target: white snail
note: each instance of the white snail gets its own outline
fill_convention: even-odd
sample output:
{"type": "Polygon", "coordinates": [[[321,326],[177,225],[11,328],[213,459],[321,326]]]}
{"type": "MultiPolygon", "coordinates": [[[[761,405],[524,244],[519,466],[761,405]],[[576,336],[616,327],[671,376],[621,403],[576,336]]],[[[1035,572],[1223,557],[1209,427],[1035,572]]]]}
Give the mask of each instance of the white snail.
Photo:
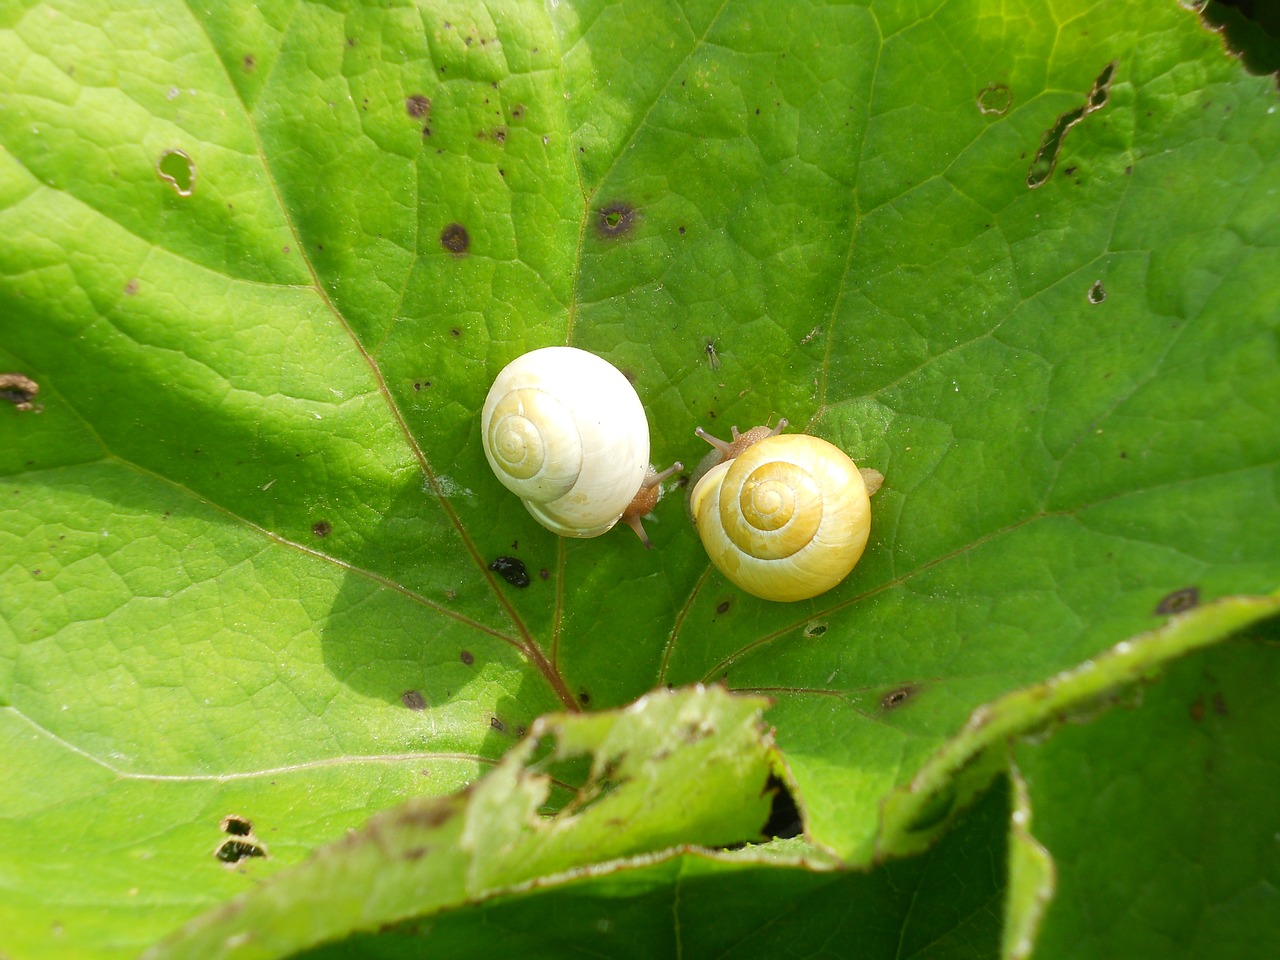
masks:
{"type": "Polygon", "coordinates": [[[720,462],[710,464],[692,491],[690,505],[698,532],[712,562],[731,581],[749,593],[767,600],[794,601],[815,597],[840,583],[859,561],[868,540],[871,520],[869,497],[884,479],[877,471],[860,471],[845,453],[827,441],[801,434],[779,434],[785,420],[772,430],[760,427],[739,436],[735,428],[733,442],[719,441],[698,430],[720,453],[720,462]]]}
{"type": "Polygon", "coordinates": [[[682,465],[659,474],[649,464],[649,434],[645,414],[637,393],[621,372],[597,355],[572,347],[547,347],[527,353],[508,364],[494,381],[484,403],[481,422],[483,449],[499,482],[518,495],[537,522],[563,537],[598,537],[623,519],[650,546],[639,519],[651,510],[661,491],[659,483],[682,465]]]}

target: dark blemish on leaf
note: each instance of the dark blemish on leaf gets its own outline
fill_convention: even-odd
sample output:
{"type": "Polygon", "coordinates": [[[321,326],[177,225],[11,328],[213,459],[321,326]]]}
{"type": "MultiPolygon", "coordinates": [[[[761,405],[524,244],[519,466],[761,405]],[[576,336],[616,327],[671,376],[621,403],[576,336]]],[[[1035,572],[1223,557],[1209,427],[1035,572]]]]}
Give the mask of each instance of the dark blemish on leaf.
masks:
{"type": "Polygon", "coordinates": [[[1163,597],[1159,602],[1154,611],[1156,615],[1171,615],[1187,611],[1199,605],[1199,590],[1197,586],[1189,586],[1172,592],[1163,597]]]}
{"type": "Polygon", "coordinates": [[[525,588],[531,583],[524,563],[515,557],[501,556],[494,559],[489,565],[489,569],[497,573],[511,585],[520,588],[525,588]]]}
{"type": "Polygon", "coordinates": [[[456,255],[466,254],[469,250],[470,240],[468,232],[461,224],[451,223],[444,228],[440,235],[441,245],[447,250],[456,255]]]}
{"type": "Polygon", "coordinates": [[[427,705],[426,701],[422,693],[416,690],[407,690],[401,694],[401,702],[409,709],[415,711],[420,711],[425,709],[427,705]]]}
{"type": "Polygon", "coordinates": [[[686,232],[686,227],[682,225],[678,227],[678,233],[683,236],[686,232]]]}
{"type": "Polygon", "coordinates": [[[249,73],[253,72],[256,66],[256,57],[251,53],[247,53],[242,60],[242,66],[245,72],[249,73]]]}
{"type": "Polygon", "coordinates": [[[694,744],[715,734],[717,728],[709,721],[703,720],[686,724],[682,729],[685,742],[689,744],[694,744]]]}
{"type": "Polygon", "coordinates": [[[39,392],[39,384],[31,378],[21,373],[0,373],[0,399],[7,400],[14,404],[15,410],[22,412],[31,411],[39,412],[40,407],[32,402],[39,392]]]}
{"type": "Polygon", "coordinates": [[[1090,303],[1095,305],[1104,301],[1107,295],[1105,288],[1101,280],[1094,281],[1087,294],[1087,298],[1090,303]]]}
{"type": "Polygon", "coordinates": [[[252,832],[252,823],[246,818],[239,815],[230,814],[221,819],[220,826],[220,830],[225,833],[237,836],[249,836],[252,832]]]}
{"type": "Polygon", "coordinates": [[[436,828],[448,822],[453,817],[453,810],[447,802],[437,802],[423,808],[411,808],[403,812],[402,816],[407,823],[416,826],[428,828],[436,828]]]}
{"type": "Polygon", "coordinates": [[[505,724],[500,719],[495,716],[490,718],[490,727],[500,733],[505,732],[505,724]]]}
{"type": "Polygon", "coordinates": [[[456,590],[450,588],[446,588],[444,592],[444,596],[447,601],[452,601],[457,598],[457,594],[456,590]]]}
{"type": "Polygon", "coordinates": [[[616,238],[626,235],[633,229],[635,221],[635,208],[625,201],[616,201],[609,204],[598,211],[596,226],[600,236],[606,238],[616,238]]]}
{"type": "Polygon", "coordinates": [[[521,738],[526,734],[527,729],[525,725],[519,725],[515,729],[514,734],[517,738],[521,738]]]}
{"type": "Polygon", "coordinates": [[[1119,456],[1122,459],[1127,459],[1128,455],[1126,451],[1120,451],[1119,456]]]}
{"type": "Polygon", "coordinates": [[[771,772],[766,782],[763,793],[772,794],[770,812],[761,831],[766,838],[789,838],[801,835],[803,831],[802,817],[794,797],[784,781],[771,772]]]}
{"type": "Polygon", "coordinates": [[[579,700],[584,706],[589,704],[591,700],[590,693],[584,690],[579,692],[578,697],[579,700]]]}
{"type": "Polygon", "coordinates": [[[732,600],[726,599],[718,604],[715,609],[718,615],[725,615],[730,609],[732,604],[732,600]]]}
{"type": "Polygon", "coordinates": [[[1003,115],[1007,113],[1012,103],[1012,94],[1008,85],[1001,83],[991,83],[977,94],[976,101],[979,111],[985,115],[1003,115]]]}
{"type": "Polygon", "coordinates": [[[1129,175],[1131,174],[1133,168],[1132,165],[1127,165],[1124,170],[1124,174],[1129,175]]]}
{"type": "Polygon", "coordinates": [[[761,110],[759,107],[755,108],[755,115],[759,116],[761,114],[761,110]]]}
{"type": "Polygon", "coordinates": [[[913,684],[906,684],[886,694],[881,698],[880,705],[883,710],[892,710],[900,707],[909,701],[915,694],[918,688],[913,684]]]}
{"type": "Polygon", "coordinates": [[[1224,696],[1220,693],[1215,693],[1211,700],[1214,712],[1220,716],[1228,716],[1228,711],[1224,696]]]}
{"type": "Polygon", "coordinates": [[[455,338],[461,337],[461,333],[460,328],[454,327],[450,329],[450,335],[455,338]]]}
{"type": "Polygon", "coordinates": [[[267,856],[266,849],[259,844],[251,841],[236,839],[227,839],[215,851],[216,858],[226,864],[233,864],[248,858],[267,856]]]}
{"type": "Polygon", "coordinates": [[[544,567],[540,569],[539,574],[540,578],[544,581],[548,580],[550,576],[549,569],[544,567]]]}
{"type": "Polygon", "coordinates": [[[1075,166],[1070,166],[1063,169],[1066,176],[1073,176],[1077,169],[1075,166]]]}
{"type": "Polygon", "coordinates": [[[1191,720],[1197,723],[1202,722],[1205,712],[1205,706],[1202,698],[1197,698],[1190,707],[1188,712],[1191,720]]]}
{"type": "Polygon", "coordinates": [[[633,385],[637,383],[637,375],[631,368],[623,368],[621,371],[626,379],[633,385]]]}
{"type": "Polygon", "coordinates": [[[323,538],[329,536],[332,531],[332,524],[326,520],[321,520],[313,524],[312,531],[315,536],[323,538]]]}
{"type": "Polygon", "coordinates": [[[1106,105],[1109,95],[1109,88],[1117,64],[1113,61],[1104,68],[1095,81],[1083,105],[1061,115],[1050,129],[1045,132],[1039,149],[1033,159],[1026,178],[1027,186],[1033,189],[1039,187],[1049,179],[1053,172],[1065,137],[1070,128],[1090,114],[1106,105]]]}
{"type": "Polygon", "coordinates": [[[491,138],[498,144],[504,144],[507,137],[507,131],[505,127],[495,127],[490,134],[491,138]]]}
{"type": "Polygon", "coordinates": [[[431,108],[431,100],[423,94],[413,94],[406,98],[405,103],[405,108],[408,115],[414,118],[421,118],[429,115],[431,108]]]}
{"type": "Polygon", "coordinates": [[[282,252],[287,255],[291,252],[290,247],[286,245],[282,247],[282,252]]]}
{"type": "Polygon", "coordinates": [[[123,291],[126,295],[131,296],[136,295],[139,288],[139,282],[137,278],[131,278],[126,284],[123,291]]]}
{"type": "Polygon", "coordinates": [[[521,104],[516,104],[512,109],[511,116],[513,121],[519,121],[524,117],[526,108],[521,104]]]}
{"type": "Polygon", "coordinates": [[[518,544],[518,540],[513,540],[510,547],[511,551],[518,551],[519,547],[518,544]]]}
{"type": "Polygon", "coordinates": [[[463,664],[470,666],[474,664],[474,656],[470,651],[463,649],[460,654],[460,659],[463,664]]]}
{"type": "Polygon", "coordinates": [[[432,136],[432,130],[429,124],[422,127],[422,135],[424,138],[432,136]]]}
{"type": "Polygon", "coordinates": [[[823,636],[827,631],[828,627],[825,622],[817,621],[811,621],[804,626],[803,631],[804,638],[813,639],[823,636]]]}
{"type": "Polygon", "coordinates": [[[346,45],[350,48],[354,48],[357,44],[357,39],[353,37],[346,38],[346,45]]]}
{"type": "Polygon", "coordinates": [[[196,180],[196,167],[190,156],[181,150],[171,149],[161,154],[157,162],[156,169],[160,178],[170,184],[179,196],[188,197],[193,194],[196,180]]]}
{"type": "Polygon", "coordinates": [[[429,848],[425,846],[419,846],[408,849],[403,855],[403,858],[411,862],[419,860],[428,852],[429,848]]]}

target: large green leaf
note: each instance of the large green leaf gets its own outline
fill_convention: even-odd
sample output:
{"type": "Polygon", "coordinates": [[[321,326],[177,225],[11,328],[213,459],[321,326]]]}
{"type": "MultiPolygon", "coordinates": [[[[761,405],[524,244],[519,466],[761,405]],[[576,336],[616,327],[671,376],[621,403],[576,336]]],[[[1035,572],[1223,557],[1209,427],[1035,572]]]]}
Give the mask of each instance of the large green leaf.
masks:
{"type": "MultiPolygon", "coordinates": [[[[412,795],[448,795],[492,766],[547,711],[620,706],[661,685],[714,681],[775,700],[768,716],[813,842],[853,865],[920,847],[1004,762],[999,740],[1106,696],[1135,676],[1120,656],[1097,690],[1054,685],[1106,651],[1150,637],[1180,606],[1280,587],[1276,318],[1280,316],[1280,116],[1270,82],[1251,77],[1173,0],[1112,4],[943,0],[934,3],[602,2],[150,4],[0,1],[0,368],[37,381],[36,409],[0,409],[0,769],[0,950],[23,956],[128,955],[412,795]],[[811,602],[778,606],[741,595],[710,568],[676,501],[660,504],[648,553],[625,532],[569,543],[544,532],[487,472],[476,417],[491,376],[517,353],[553,342],[592,348],[631,375],[649,412],[655,460],[697,459],[696,423],[720,433],[782,415],[886,474],[866,557],[842,587],[811,602]],[[250,820],[259,857],[221,863],[229,814],[250,820]],[[523,560],[533,584],[517,591],[487,569],[499,554],[523,560]]],[[[1188,644],[1140,643],[1141,673],[1275,610],[1261,597],[1205,607],[1188,644]]]]}

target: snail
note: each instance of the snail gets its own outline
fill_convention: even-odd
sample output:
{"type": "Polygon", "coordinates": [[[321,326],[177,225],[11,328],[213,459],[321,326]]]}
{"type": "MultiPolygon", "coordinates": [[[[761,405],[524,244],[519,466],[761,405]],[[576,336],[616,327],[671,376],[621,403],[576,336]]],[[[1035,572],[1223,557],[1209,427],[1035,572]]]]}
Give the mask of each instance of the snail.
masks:
{"type": "Polygon", "coordinates": [[[660,481],[681,468],[680,463],[659,474],[649,463],[649,433],[645,414],[637,393],[623,374],[601,357],[573,347],[548,347],[529,352],[512,361],[497,376],[486,397],[481,416],[482,442],[486,458],[500,482],[518,496],[538,523],[560,536],[586,538],[602,535],[621,520],[632,526],[646,546],[651,546],[639,520],[652,509],[661,492],[660,481]]]}
{"type": "Polygon", "coordinates": [[[859,561],[868,540],[871,520],[869,498],[884,480],[876,470],[860,470],[842,450],[825,440],[802,434],[781,434],[785,419],[774,428],[758,427],[739,435],[735,427],[732,441],[721,441],[698,429],[697,434],[717,448],[703,463],[703,475],[694,482],[689,504],[699,536],[713,563],[731,581],[749,593],[767,600],[792,601],[812,598],[839,584],[859,561]]]}

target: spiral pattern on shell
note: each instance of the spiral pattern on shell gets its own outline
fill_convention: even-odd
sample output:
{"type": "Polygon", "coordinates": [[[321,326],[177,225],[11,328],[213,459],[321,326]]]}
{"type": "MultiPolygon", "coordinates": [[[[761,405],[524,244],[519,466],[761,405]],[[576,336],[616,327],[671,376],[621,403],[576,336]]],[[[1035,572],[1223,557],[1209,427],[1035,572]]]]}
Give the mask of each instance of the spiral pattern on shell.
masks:
{"type": "Polygon", "coordinates": [[[709,470],[699,482],[691,498],[698,533],[712,561],[725,576],[747,592],[765,599],[787,601],[811,598],[832,588],[845,578],[860,559],[870,532],[870,503],[863,477],[845,453],[826,441],[797,433],[766,438],[746,449],[742,454],[709,470]]]}
{"type": "Polygon", "coordinates": [[[501,371],[491,387],[482,410],[481,432],[486,458],[500,482],[519,497],[538,523],[563,536],[590,537],[604,533],[616,523],[642,484],[648,466],[649,440],[647,421],[637,393],[623,375],[608,362],[590,352],[568,347],[547,347],[520,356],[501,371]]]}

